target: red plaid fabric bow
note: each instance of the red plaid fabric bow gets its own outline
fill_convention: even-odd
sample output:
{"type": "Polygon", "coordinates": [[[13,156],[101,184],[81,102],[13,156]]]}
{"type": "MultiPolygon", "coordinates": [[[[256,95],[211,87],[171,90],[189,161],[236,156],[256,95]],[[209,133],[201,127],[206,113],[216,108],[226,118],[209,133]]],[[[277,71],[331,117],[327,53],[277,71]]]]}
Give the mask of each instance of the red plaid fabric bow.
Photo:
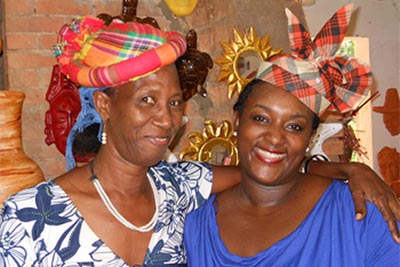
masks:
{"type": "Polygon", "coordinates": [[[292,53],[279,55],[270,59],[261,65],[257,77],[285,89],[293,94],[317,114],[321,114],[327,109],[338,110],[343,113],[356,109],[364,100],[368,96],[369,88],[372,83],[372,74],[369,67],[354,58],[336,55],[345,36],[353,8],[353,4],[349,4],[338,10],[323,27],[313,41],[310,34],[290,10],[286,9],[289,26],[289,38],[292,53]]]}

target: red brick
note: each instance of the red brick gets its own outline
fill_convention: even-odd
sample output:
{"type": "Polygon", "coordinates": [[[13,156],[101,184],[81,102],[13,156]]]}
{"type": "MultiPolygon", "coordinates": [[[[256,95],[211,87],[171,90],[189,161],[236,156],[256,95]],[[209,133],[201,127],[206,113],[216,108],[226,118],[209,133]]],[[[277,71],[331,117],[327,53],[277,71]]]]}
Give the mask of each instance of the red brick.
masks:
{"type": "Polygon", "coordinates": [[[88,14],[94,15],[95,16],[101,13],[106,13],[111,15],[114,16],[121,14],[122,10],[122,1],[116,0],[104,1],[100,0],[96,0],[88,14]]]}
{"type": "Polygon", "coordinates": [[[69,1],[61,0],[38,0],[35,6],[37,14],[54,14],[61,15],[65,14],[69,15],[74,14],[79,14],[81,13],[80,4],[81,1],[75,0],[67,0],[69,1]]]}
{"type": "Polygon", "coordinates": [[[7,54],[8,60],[8,67],[11,69],[37,68],[40,67],[49,67],[53,65],[54,63],[54,59],[51,53],[42,53],[25,51],[21,52],[16,51],[18,52],[9,51],[7,54]]]}
{"type": "Polygon", "coordinates": [[[34,70],[15,69],[8,72],[9,82],[9,84],[10,88],[24,88],[32,86],[33,87],[37,87],[38,85],[38,81],[37,72],[34,70]]]}
{"type": "Polygon", "coordinates": [[[6,38],[6,41],[7,49],[13,50],[16,49],[30,49],[37,48],[37,35],[35,34],[8,34],[6,38]]]}
{"type": "Polygon", "coordinates": [[[30,32],[28,33],[38,32],[45,33],[43,32],[52,33],[57,33],[61,26],[65,23],[64,17],[54,17],[40,16],[24,17],[20,17],[6,16],[5,25],[6,32],[23,33],[30,32]]]}
{"type": "Polygon", "coordinates": [[[34,0],[5,0],[4,8],[5,14],[10,15],[22,15],[33,14],[34,12],[34,0]]]}
{"type": "Polygon", "coordinates": [[[38,44],[39,42],[38,47],[40,49],[52,49],[53,45],[57,42],[57,34],[40,34],[39,37],[38,44]]]}
{"type": "MultiPolygon", "coordinates": [[[[41,68],[41,69],[37,71],[38,83],[38,87],[40,88],[45,91],[46,93],[50,82],[52,70],[52,66],[51,68],[41,68]]],[[[54,59],[53,66],[56,62],[56,60],[54,59]]]]}

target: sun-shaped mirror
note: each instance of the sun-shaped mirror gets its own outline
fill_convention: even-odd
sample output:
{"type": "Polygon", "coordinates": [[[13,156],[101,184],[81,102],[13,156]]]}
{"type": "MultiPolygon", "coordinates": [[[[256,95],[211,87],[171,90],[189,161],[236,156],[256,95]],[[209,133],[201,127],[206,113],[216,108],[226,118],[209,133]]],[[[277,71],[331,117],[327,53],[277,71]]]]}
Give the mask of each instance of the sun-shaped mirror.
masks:
{"type": "Polygon", "coordinates": [[[237,140],[230,122],[226,120],[217,126],[216,122],[209,120],[204,121],[204,126],[202,133],[196,132],[192,132],[187,135],[190,143],[190,147],[183,150],[180,154],[180,159],[188,159],[197,161],[208,162],[215,165],[238,165],[239,162],[237,146],[237,140]]]}
{"type": "Polygon", "coordinates": [[[223,56],[214,61],[222,68],[216,81],[221,81],[226,80],[228,84],[228,96],[231,100],[233,94],[236,92],[240,93],[246,84],[251,81],[254,77],[261,61],[263,61],[272,56],[281,53],[283,49],[282,48],[274,50],[269,44],[270,36],[267,34],[264,38],[260,38],[254,31],[254,27],[250,27],[248,31],[244,34],[239,33],[235,28],[234,31],[234,38],[231,43],[221,42],[221,44],[225,51],[223,56]]]}

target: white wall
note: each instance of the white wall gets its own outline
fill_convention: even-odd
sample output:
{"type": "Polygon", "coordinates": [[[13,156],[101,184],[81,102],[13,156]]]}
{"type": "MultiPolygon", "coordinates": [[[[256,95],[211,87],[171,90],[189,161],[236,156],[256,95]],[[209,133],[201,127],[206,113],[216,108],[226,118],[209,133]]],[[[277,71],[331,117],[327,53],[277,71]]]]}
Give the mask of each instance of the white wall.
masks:
{"type": "MultiPolygon", "coordinates": [[[[395,87],[400,91],[400,0],[316,0],[316,4],[312,6],[306,6],[303,8],[311,34],[314,36],[330,16],[338,9],[345,4],[353,2],[358,9],[353,14],[352,20],[350,25],[349,34],[355,36],[368,37],[370,41],[370,63],[375,79],[374,90],[378,90],[382,93],[380,97],[373,101],[372,106],[383,106],[385,98],[385,93],[388,88],[395,87]]],[[[372,125],[373,145],[374,169],[379,172],[379,167],[376,158],[377,153],[385,146],[395,148],[400,152],[400,135],[395,136],[391,136],[384,126],[381,113],[372,112],[372,125]]]]}

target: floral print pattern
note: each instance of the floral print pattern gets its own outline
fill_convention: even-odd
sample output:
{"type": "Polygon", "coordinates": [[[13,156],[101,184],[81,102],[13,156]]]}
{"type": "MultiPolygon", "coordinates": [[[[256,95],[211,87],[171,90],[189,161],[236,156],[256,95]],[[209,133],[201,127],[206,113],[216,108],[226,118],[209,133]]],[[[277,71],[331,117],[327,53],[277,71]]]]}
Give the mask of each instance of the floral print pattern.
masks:
{"type": "MultiPolygon", "coordinates": [[[[52,266],[67,267],[71,266],[94,267],[129,267],[109,247],[93,233],[79,212],[67,195],[54,181],[49,181],[19,192],[12,196],[4,203],[0,220],[0,266],[11,266],[15,267],[26,266],[52,266]]],[[[148,174],[154,179],[159,193],[160,201],[158,220],[148,247],[143,266],[186,266],[186,258],[183,243],[183,228],[186,214],[204,204],[211,191],[212,177],[210,166],[204,163],[194,162],[186,162],[168,163],[163,161],[149,169],[148,174]]]]}

